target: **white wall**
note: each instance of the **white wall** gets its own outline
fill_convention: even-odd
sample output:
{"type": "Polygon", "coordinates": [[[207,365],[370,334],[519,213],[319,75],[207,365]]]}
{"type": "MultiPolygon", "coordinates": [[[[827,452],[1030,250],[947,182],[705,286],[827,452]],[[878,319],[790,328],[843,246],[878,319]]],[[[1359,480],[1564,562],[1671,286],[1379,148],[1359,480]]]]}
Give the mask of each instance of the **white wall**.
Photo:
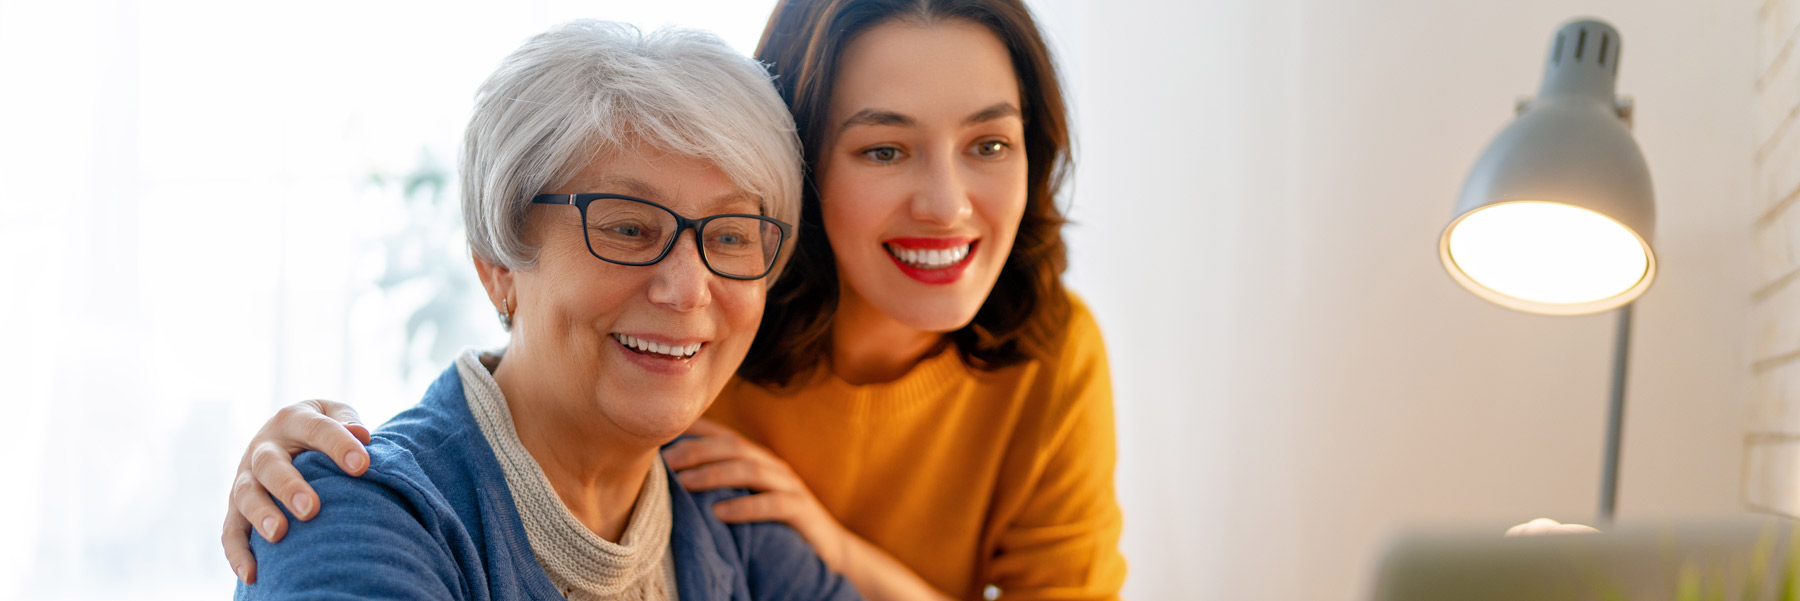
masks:
{"type": "Polygon", "coordinates": [[[1746,388],[1746,312],[1751,285],[1751,106],[1755,5],[1749,1],[1623,0],[1485,2],[1297,0],[1225,2],[1043,0],[1033,3],[1060,47],[1075,96],[1080,147],[1071,280],[1095,307],[1110,345],[1118,403],[1131,599],[1360,599],[1383,541],[1402,527],[1437,524],[1504,526],[1540,516],[1591,522],[1597,498],[1613,316],[1536,317],[1493,306],[1458,288],[1439,267],[1434,246],[1464,176],[1482,147],[1508,121],[1515,97],[1535,93],[1551,33],[1566,18],[1590,14],[1613,22],[1625,39],[1619,91],[1637,99],[1637,135],[1653,173],[1659,205],[1659,280],[1638,305],[1619,502],[1620,520],[1737,511],[1746,388]]]}

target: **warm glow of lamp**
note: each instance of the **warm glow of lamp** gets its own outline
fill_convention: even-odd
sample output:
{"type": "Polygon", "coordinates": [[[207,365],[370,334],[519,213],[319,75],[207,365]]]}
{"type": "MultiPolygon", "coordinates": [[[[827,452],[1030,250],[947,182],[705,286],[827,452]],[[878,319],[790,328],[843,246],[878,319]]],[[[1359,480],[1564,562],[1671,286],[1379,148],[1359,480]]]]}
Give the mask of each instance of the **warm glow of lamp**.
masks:
{"type": "Polygon", "coordinates": [[[1446,229],[1446,262],[1452,273],[1466,287],[1493,302],[1535,312],[1553,312],[1542,307],[1519,307],[1520,302],[1547,306],[1560,305],[1587,313],[1595,304],[1616,306],[1634,299],[1647,288],[1653,264],[1648,244],[1624,225],[1595,211],[1560,203],[1537,201],[1519,201],[1490,205],[1466,214],[1446,229]]]}
{"type": "Polygon", "coordinates": [[[1543,83],[1536,97],[1520,104],[1518,115],[1487,147],[1468,174],[1449,225],[1439,235],[1440,259],[1453,279],[1479,297],[1515,310],[1548,315],[1583,315],[1621,308],[1638,298],[1656,278],[1656,262],[1651,240],[1655,226],[1654,195],[1647,165],[1630,131],[1631,105],[1615,96],[1616,75],[1622,53],[1622,41],[1616,30],[1602,21],[1582,19],[1563,24],[1552,41],[1543,83]]]}

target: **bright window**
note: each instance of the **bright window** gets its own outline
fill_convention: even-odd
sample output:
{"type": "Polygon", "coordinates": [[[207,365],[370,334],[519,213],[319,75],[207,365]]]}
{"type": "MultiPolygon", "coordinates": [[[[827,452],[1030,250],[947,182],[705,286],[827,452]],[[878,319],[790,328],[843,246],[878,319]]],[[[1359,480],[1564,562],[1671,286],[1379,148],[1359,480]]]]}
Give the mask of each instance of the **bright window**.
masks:
{"type": "Polygon", "coordinates": [[[9,469],[0,511],[0,599],[226,599],[234,582],[216,540],[230,478],[245,441],[277,407],[312,396],[351,401],[373,425],[417,401],[425,386],[463,345],[495,346],[505,338],[477,286],[458,224],[454,161],[476,87],[524,38],[582,16],[620,20],[651,28],[670,23],[713,30],[748,55],[774,2],[733,0],[666,2],[595,0],[462,4],[439,2],[0,2],[0,254],[1,363],[11,388],[4,403],[10,426],[0,448],[9,469]]]}

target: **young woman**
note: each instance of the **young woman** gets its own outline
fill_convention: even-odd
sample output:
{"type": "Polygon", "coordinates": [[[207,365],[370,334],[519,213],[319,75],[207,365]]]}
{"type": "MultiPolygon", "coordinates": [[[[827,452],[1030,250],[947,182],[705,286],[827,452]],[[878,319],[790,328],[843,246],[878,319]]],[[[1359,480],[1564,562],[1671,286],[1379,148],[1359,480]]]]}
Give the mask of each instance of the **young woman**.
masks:
{"type": "MultiPolygon", "coordinates": [[[[719,503],[713,509],[726,522],[781,521],[792,526],[869,598],[1116,598],[1126,570],[1117,546],[1122,521],[1113,492],[1114,438],[1109,376],[1100,335],[1091,315],[1060,283],[1065,258],[1055,197],[1068,164],[1068,134],[1062,94],[1042,35],[1018,0],[792,0],[776,7],[756,56],[769,66],[800,131],[808,177],[795,259],[773,289],[749,358],[690,437],[665,449],[664,458],[688,490],[746,487],[759,493],[719,503]]],[[[254,565],[245,543],[251,524],[278,540],[286,527],[267,490],[307,520],[320,508],[286,462],[299,449],[324,449],[348,471],[361,466],[354,415],[340,405],[309,401],[278,414],[253,442],[239,475],[224,539],[233,566],[254,565]]]]}

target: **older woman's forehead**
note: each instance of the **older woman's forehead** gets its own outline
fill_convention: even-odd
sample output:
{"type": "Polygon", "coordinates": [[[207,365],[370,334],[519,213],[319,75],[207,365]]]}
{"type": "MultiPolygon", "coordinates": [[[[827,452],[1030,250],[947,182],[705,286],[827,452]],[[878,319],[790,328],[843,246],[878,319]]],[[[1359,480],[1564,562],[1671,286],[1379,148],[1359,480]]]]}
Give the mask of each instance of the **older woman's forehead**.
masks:
{"type": "MultiPolygon", "coordinates": [[[[581,188],[580,193],[609,193],[629,195],[673,207],[679,205],[709,214],[729,212],[746,213],[760,213],[763,206],[761,197],[734,184],[723,191],[713,190],[699,190],[680,178],[655,178],[602,171],[583,181],[579,178],[571,184],[581,188]]],[[[701,185],[705,188],[717,188],[717,186],[701,185]]]]}

